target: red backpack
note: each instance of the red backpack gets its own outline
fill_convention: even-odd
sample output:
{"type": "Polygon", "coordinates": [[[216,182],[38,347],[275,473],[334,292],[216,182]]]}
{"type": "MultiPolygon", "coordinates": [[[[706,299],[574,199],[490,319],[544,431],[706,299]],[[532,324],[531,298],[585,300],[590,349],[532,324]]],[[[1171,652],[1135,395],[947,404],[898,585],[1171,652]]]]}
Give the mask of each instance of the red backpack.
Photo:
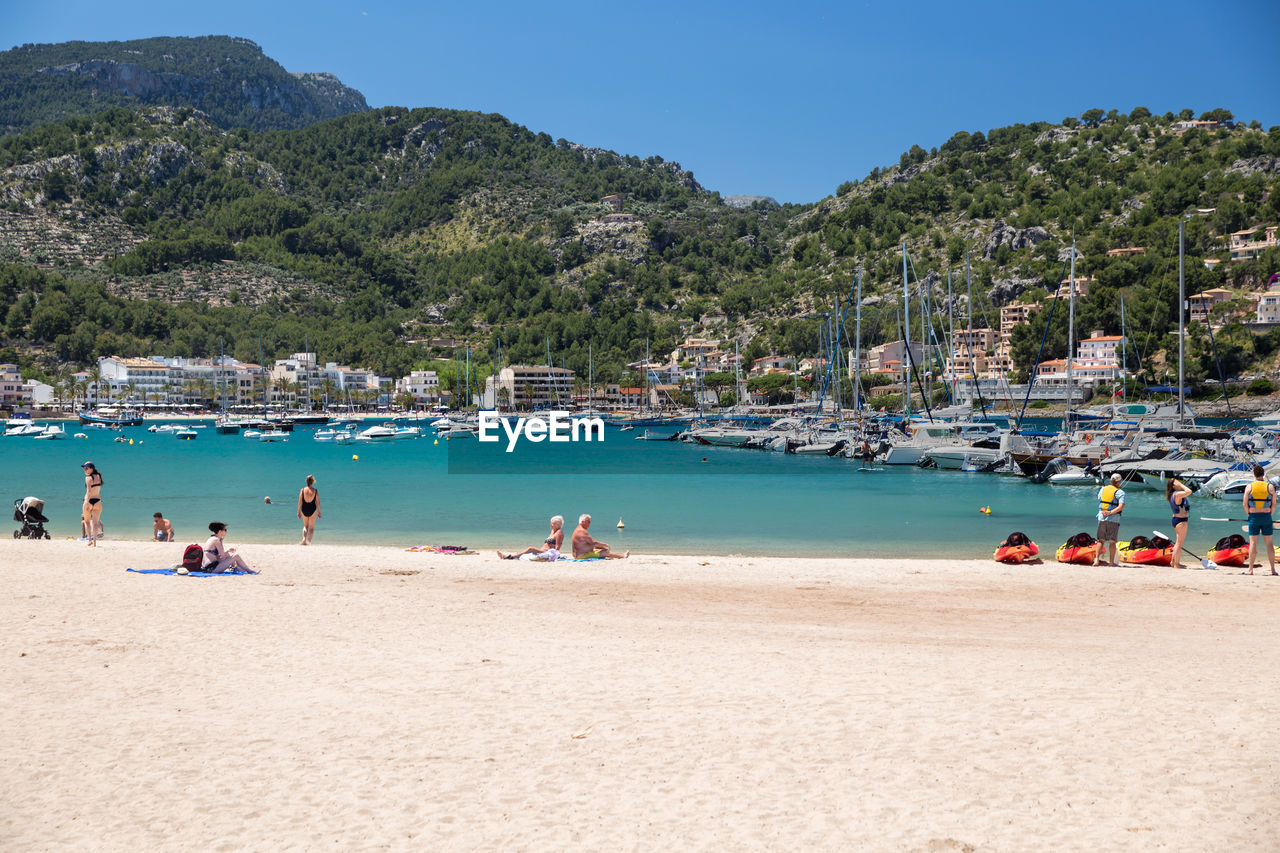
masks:
{"type": "Polygon", "coordinates": [[[182,567],[188,571],[199,571],[202,567],[204,551],[201,545],[195,544],[189,544],[184,550],[181,563],[182,567]]]}

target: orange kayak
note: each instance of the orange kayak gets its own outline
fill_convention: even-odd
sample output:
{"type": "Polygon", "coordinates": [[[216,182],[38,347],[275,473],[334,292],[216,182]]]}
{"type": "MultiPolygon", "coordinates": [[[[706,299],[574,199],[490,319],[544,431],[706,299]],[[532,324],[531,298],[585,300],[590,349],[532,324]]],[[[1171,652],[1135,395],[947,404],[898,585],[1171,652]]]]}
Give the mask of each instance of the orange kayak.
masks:
{"type": "Polygon", "coordinates": [[[1039,555],[1039,547],[1023,533],[1016,532],[1011,534],[995,551],[993,556],[996,561],[1006,563],[1023,563],[1039,555]]]}

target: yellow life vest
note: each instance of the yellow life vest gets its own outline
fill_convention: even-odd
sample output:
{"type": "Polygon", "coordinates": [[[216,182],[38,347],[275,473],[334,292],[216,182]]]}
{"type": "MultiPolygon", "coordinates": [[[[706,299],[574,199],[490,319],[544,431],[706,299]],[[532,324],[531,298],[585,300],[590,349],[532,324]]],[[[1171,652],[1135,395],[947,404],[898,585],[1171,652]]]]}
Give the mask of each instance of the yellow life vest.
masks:
{"type": "Polygon", "coordinates": [[[1264,481],[1257,480],[1249,485],[1249,494],[1250,512],[1270,512],[1272,508],[1269,492],[1268,483],[1264,481]]]}
{"type": "Polygon", "coordinates": [[[1099,495],[1100,507],[1100,511],[1104,512],[1112,510],[1120,505],[1120,501],[1117,499],[1116,494],[1119,490],[1115,485],[1108,485],[1103,487],[1099,495]]]}

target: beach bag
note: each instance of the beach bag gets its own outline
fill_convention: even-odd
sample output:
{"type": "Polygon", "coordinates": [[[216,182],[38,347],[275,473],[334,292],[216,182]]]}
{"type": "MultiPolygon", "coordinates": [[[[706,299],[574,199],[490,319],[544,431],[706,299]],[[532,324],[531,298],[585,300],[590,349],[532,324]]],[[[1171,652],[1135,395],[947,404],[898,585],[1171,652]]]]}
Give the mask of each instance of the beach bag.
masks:
{"type": "Polygon", "coordinates": [[[181,566],[188,571],[199,571],[202,567],[204,551],[201,545],[195,544],[190,544],[184,549],[181,566]]]}

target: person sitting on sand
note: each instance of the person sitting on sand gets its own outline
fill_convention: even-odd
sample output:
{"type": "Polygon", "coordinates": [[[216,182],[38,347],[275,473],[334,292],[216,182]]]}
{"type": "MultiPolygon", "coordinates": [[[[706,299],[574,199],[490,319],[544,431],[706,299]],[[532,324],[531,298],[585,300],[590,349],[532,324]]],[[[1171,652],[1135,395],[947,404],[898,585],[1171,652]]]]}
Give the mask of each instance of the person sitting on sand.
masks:
{"type": "Polygon", "coordinates": [[[175,531],[170,521],[163,517],[162,513],[157,512],[153,514],[153,540],[160,542],[170,542],[174,541],[175,531]]]}
{"type": "Polygon", "coordinates": [[[224,523],[215,521],[209,524],[209,528],[212,534],[204,546],[204,553],[201,571],[211,573],[238,572],[255,573],[243,559],[236,552],[236,548],[225,548],[224,541],[228,528],[224,523]]]}
{"type": "Polygon", "coordinates": [[[572,533],[571,541],[572,551],[574,559],[620,559],[629,557],[629,550],[620,555],[611,552],[608,544],[594,539],[589,533],[591,518],[590,514],[581,514],[578,525],[572,533]]]}
{"type": "Polygon", "coordinates": [[[502,559],[517,559],[525,555],[535,555],[534,559],[542,561],[553,561],[559,558],[559,553],[562,546],[564,537],[563,529],[563,516],[557,515],[550,518],[550,534],[540,546],[531,546],[517,553],[507,554],[497,550],[498,556],[502,559]]]}

